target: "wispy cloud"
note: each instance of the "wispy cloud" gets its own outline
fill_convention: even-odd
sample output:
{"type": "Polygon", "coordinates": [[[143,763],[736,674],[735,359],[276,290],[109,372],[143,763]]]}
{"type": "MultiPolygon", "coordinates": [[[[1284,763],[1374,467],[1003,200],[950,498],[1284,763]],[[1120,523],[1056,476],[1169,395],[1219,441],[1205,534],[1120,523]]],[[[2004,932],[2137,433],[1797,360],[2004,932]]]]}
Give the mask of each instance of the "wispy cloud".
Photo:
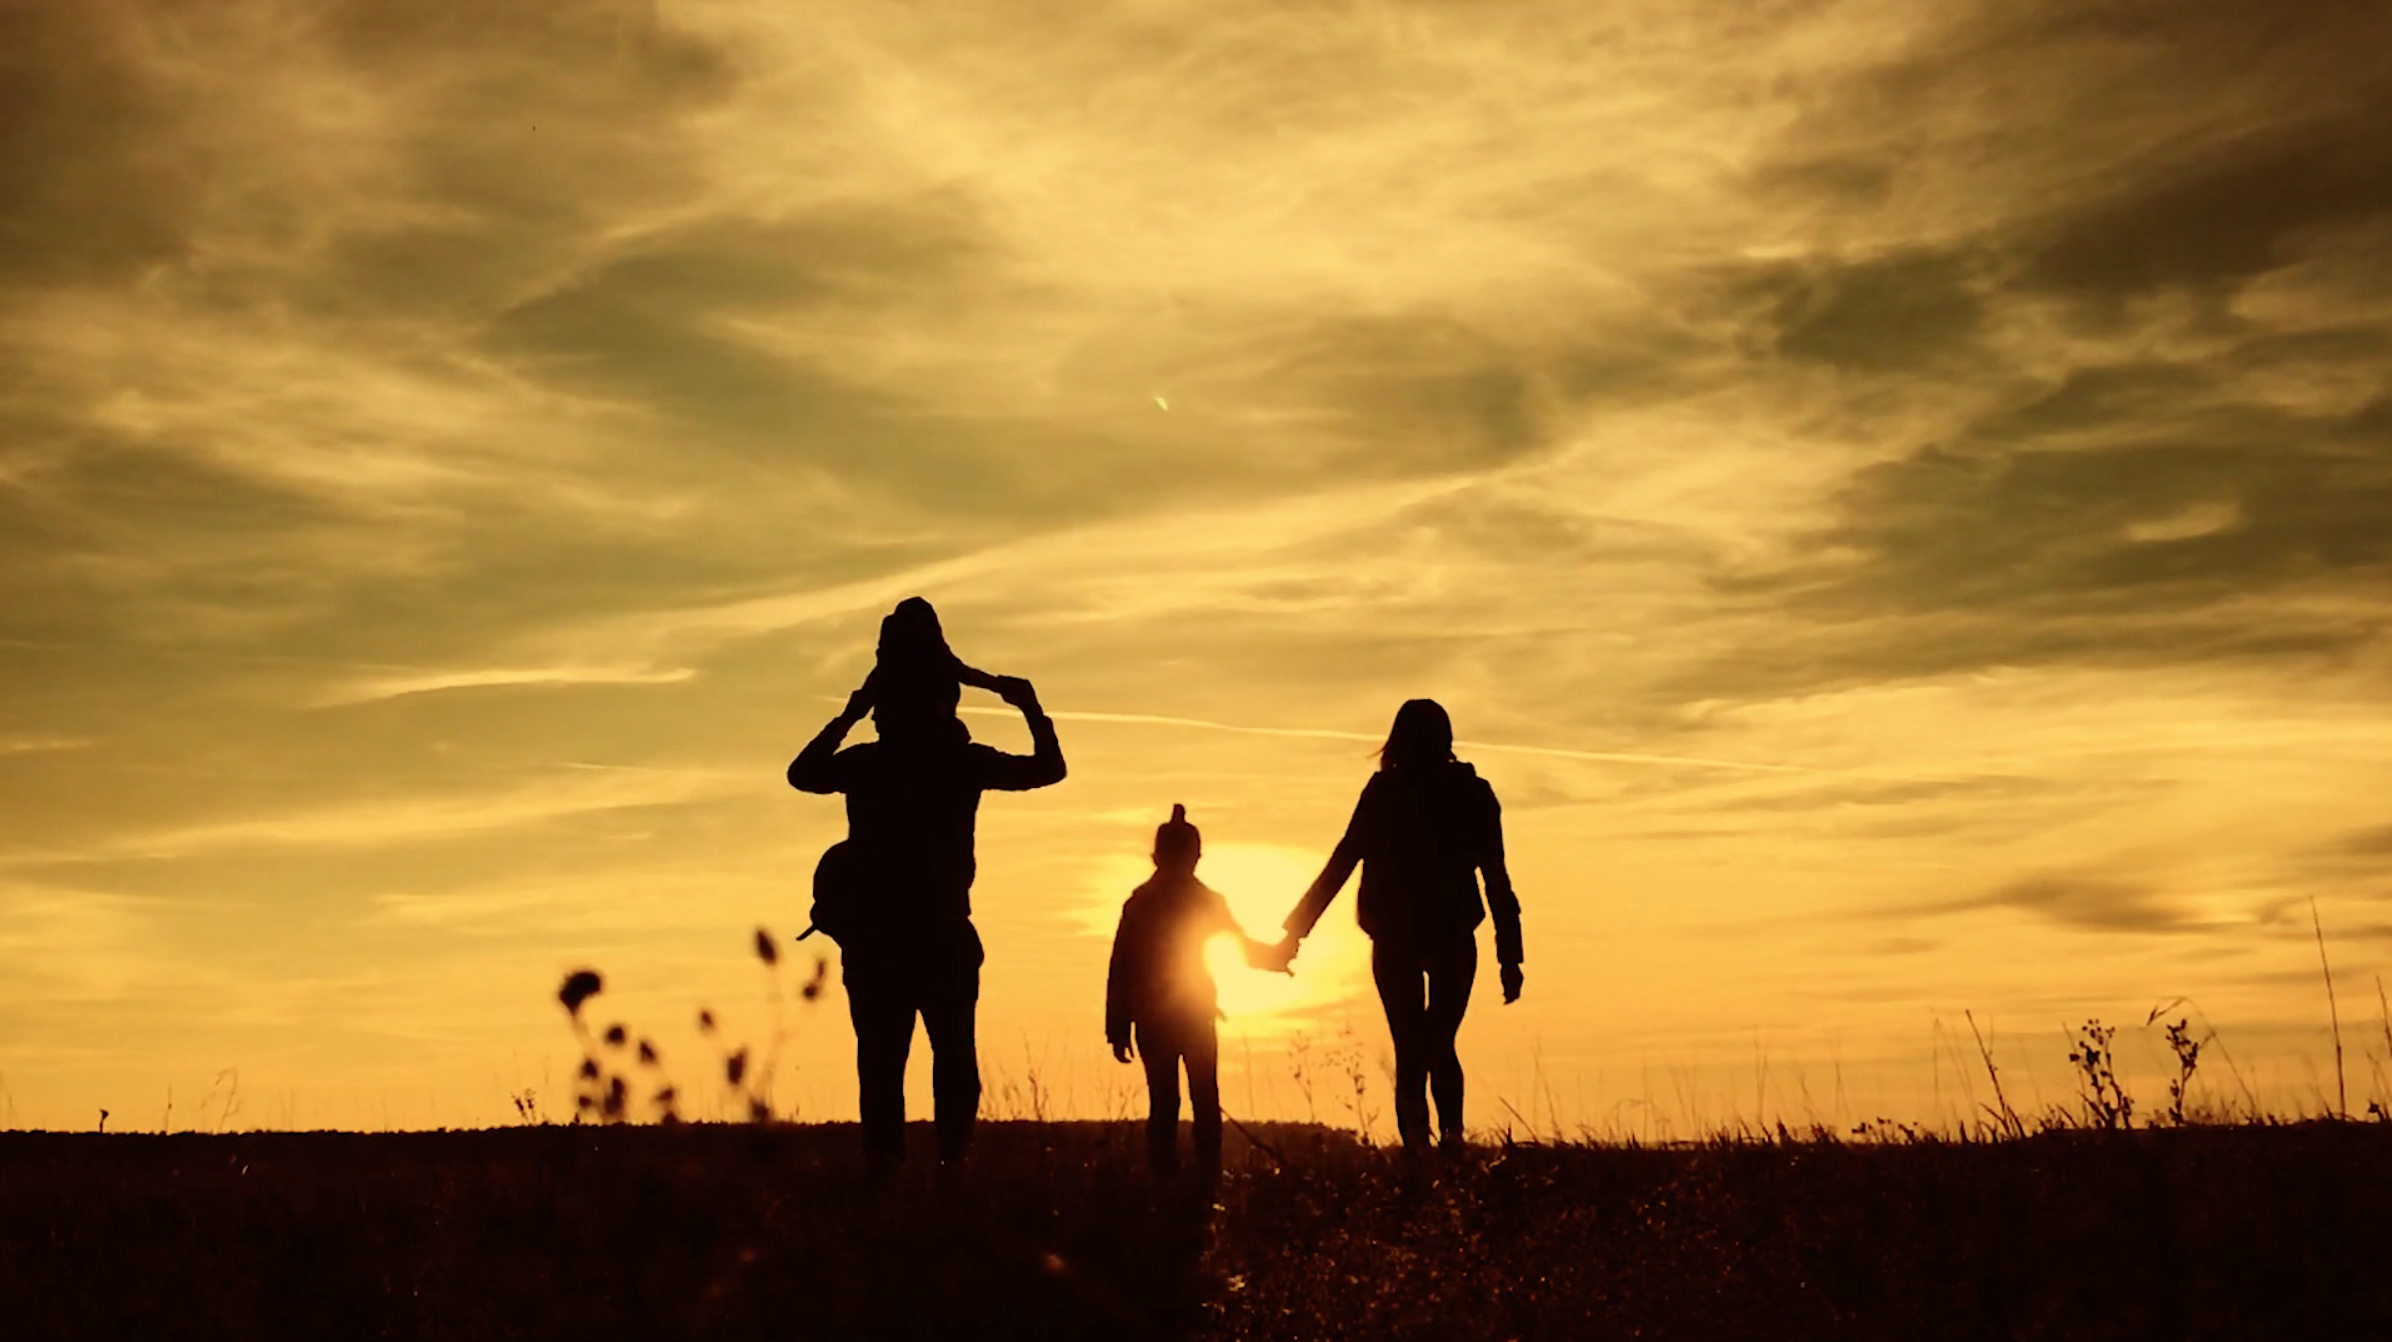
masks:
{"type": "Polygon", "coordinates": [[[17,736],[13,737],[0,737],[0,755],[82,750],[93,744],[89,738],[59,736],[17,736]]]}
{"type": "MultiPolygon", "coordinates": [[[[1518,754],[1597,763],[1647,764],[1775,774],[1839,774],[1860,777],[1885,777],[1854,770],[1629,752],[1617,752],[1537,745],[1456,739],[1456,751],[1518,754]]],[[[1066,710],[1049,713],[1052,718],[1064,721],[1184,728],[1299,739],[1332,740],[1378,744],[1385,735],[1338,730],[1246,725],[1164,715],[1066,710]]],[[[965,706],[961,712],[969,716],[1009,717],[1010,711],[965,706]]]]}
{"type": "Polygon", "coordinates": [[[158,971],[165,960],[157,936],[154,901],[105,892],[11,882],[0,885],[0,990],[30,1000],[75,1002],[118,997],[158,971]]]}
{"type": "Polygon", "coordinates": [[[669,770],[594,766],[562,769],[545,779],[494,791],[457,791],[317,807],[126,834],[86,850],[35,851],[14,861],[42,865],[103,859],[174,860],[218,853],[296,848],[371,849],[410,844],[431,844],[507,831],[533,829],[550,822],[596,812],[689,804],[752,785],[753,781],[711,770],[669,770]]]}
{"type": "Polygon", "coordinates": [[[581,666],[548,667],[500,667],[385,676],[361,679],[328,691],[317,702],[319,706],[334,707],[452,690],[515,687],[565,687],[589,685],[657,685],[682,683],[697,673],[687,667],[659,670],[581,666]]]}
{"type": "Polygon", "coordinates": [[[2066,925],[2107,932],[2174,932],[2192,930],[2199,925],[2155,888],[2136,881],[2084,874],[2053,874],[2028,877],[1999,887],[1987,893],[1934,907],[1944,913],[1996,908],[2027,910],[2066,925]]]}

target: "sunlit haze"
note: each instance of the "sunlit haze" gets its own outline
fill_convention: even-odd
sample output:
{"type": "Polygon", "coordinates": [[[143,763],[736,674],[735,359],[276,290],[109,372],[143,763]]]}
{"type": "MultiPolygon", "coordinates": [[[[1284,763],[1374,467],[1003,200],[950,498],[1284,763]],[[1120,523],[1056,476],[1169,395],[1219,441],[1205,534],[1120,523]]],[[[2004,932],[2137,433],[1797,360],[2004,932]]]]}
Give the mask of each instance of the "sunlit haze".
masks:
{"type": "MultiPolygon", "coordinates": [[[[823,939],[791,944],[839,804],[786,787],[781,770],[869,670],[880,616],[920,593],[972,665],[1032,679],[1058,723],[1070,779],[982,805],[975,909],[988,949],[979,1024],[990,1114],[1143,1112],[1102,1034],[1108,936],[1174,802],[1204,828],[1204,877],[1267,940],[1341,833],[1398,703],[1433,696],[1500,799],[1525,925],[1527,993],[1504,1007],[1488,954],[1462,1038],[1474,1125],[1682,1136],[1727,1122],[1961,1121],[1990,1100],[1974,1027],[2022,1108],[2072,1101],[2066,1030],[2092,1017],[2117,1026],[2130,1085],[2158,1090],[2158,1007],[2223,1041],[2200,1097],[2310,1113],[2338,1102],[2319,930],[2335,977],[2350,1107],[2392,1096],[2381,980],[2392,953],[2392,12],[2378,2],[1205,3],[882,5],[750,0],[17,0],[0,13],[0,1124],[32,1127],[420,1127],[568,1117],[577,1047],[554,993],[570,968],[605,973],[592,1014],[654,1039],[697,1116],[735,1114],[696,1012],[760,1047],[823,939]],[[762,925],[796,958],[773,974],[752,950],[762,925]]],[[[1353,1123],[1354,1076],[1387,1136],[1387,1044],[1348,890],[1285,979],[1217,950],[1227,1112],[1353,1123]]],[[[852,1038],[836,978],[821,1003],[789,1001],[774,1100],[801,1119],[855,1116],[852,1038]]],[[[978,740],[1027,750],[1020,717],[975,689],[964,719],[978,740]]],[[[928,1116],[925,1048],[908,1099],[928,1116]]]]}

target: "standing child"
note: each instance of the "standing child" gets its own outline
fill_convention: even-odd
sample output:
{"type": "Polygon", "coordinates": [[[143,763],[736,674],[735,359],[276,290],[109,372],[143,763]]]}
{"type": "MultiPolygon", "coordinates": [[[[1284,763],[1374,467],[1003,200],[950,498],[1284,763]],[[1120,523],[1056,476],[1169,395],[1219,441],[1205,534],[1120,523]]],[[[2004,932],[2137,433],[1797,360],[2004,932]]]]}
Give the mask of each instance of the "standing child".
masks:
{"type": "Polygon", "coordinates": [[[1218,1170],[1223,1133],[1219,1097],[1216,987],[1204,962],[1204,945],[1217,934],[1238,938],[1250,965],[1285,971],[1288,957],[1275,946],[1245,936],[1222,895],[1203,884],[1194,873],[1201,854],[1201,833],[1185,819],[1185,806],[1175,805],[1170,820],[1157,829],[1152,856],[1157,871],[1126,900],[1112,951],[1107,993],[1106,1034],[1117,1061],[1130,1062],[1134,1051],[1143,1061],[1150,1094],[1148,1141],[1151,1167],[1160,1175],[1176,1170],[1180,1069],[1186,1067],[1199,1168],[1208,1176],[1218,1170]]]}

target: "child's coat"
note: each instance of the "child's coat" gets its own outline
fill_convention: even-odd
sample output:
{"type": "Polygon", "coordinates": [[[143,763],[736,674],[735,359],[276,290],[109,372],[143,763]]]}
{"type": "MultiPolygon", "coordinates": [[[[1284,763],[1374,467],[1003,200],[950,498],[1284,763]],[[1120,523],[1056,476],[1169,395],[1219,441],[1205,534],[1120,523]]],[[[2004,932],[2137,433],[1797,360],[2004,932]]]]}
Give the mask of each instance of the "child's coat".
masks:
{"type": "Polygon", "coordinates": [[[1130,1043],[1133,1026],[1170,1031],[1209,1025],[1219,1016],[1216,986],[1204,961],[1204,947],[1211,938],[1225,933],[1246,940],[1224,897],[1190,873],[1164,871],[1137,888],[1124,905],[1113,948],[1107,988],[1106,1036],[1115,1047],[1130,1043]]]}

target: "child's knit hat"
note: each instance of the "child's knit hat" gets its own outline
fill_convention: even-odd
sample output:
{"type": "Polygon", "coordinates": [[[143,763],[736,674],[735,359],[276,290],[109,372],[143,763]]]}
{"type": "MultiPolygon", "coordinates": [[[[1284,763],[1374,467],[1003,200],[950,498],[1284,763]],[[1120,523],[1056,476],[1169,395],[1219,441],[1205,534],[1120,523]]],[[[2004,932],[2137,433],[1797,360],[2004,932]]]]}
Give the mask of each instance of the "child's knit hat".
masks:
{"type": "Polygon", "coordinates": [[[1156,830],[1154,842],[1154,856],[1158,865],[1180,862],[1193,862],[1201,853],[1201,835],[1197,827],[1187,821],[1184,804],[1174,804],[1171,818],[1156,830]]]}

